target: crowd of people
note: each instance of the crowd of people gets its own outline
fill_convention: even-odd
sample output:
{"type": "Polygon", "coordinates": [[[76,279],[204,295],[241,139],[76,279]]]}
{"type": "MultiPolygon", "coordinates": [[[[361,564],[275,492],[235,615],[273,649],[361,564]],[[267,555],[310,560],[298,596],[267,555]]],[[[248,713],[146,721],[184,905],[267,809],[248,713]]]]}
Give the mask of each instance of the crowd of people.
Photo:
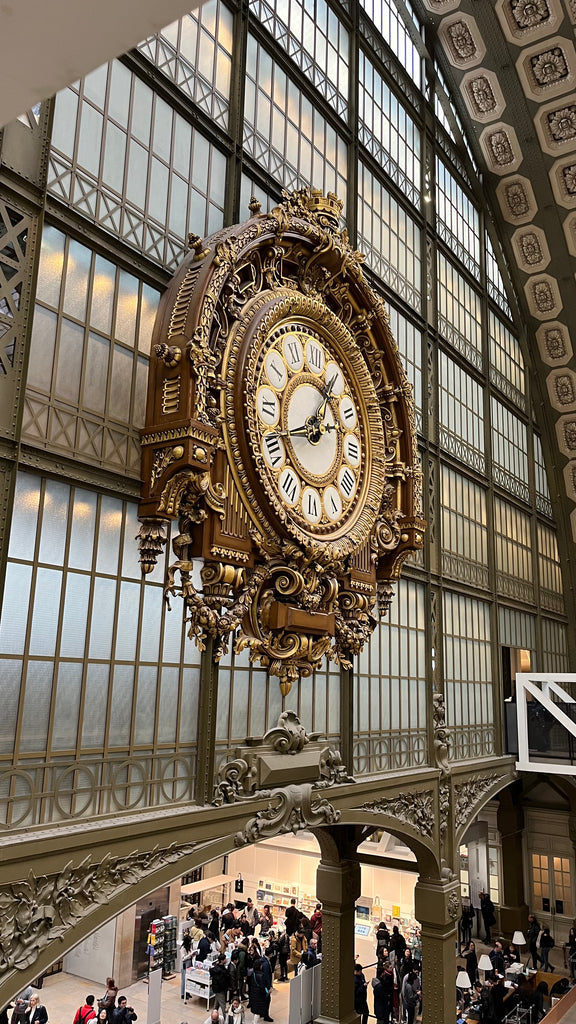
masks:
{"type": "MultiPolygon", "coordinates": [[[[372,979],[370,987],[373,1000],[373,1012],[378,1024],[389,1024],[393,1021],[403,1021],[407,1024],[414,1024],[417,1013],[421,1011],[422,993],[420,948],[410,949],[398,926],[394,925],[391,933],[384,922],[380,922],[376,931],[376,976],[372,979]]],[[[368,995],[369,988],[361,966],[356,964],[354,970],[355,1011],[361,1015],[362,1024],[367,1024],[369,1014],[368,995]]]]}
{"type": "Polygon", "coordinates": [[[547,982],[534,983],[535,972],[555,972],[549,958],[555,943],[548,926],[542,927],[534,914],[529,914],[526,941],[528,949],[527,963],[523,968],[520,952],[513,942],[506,944],[499,940],[491,942],[490,931],[494,924],[493,906],[485,893],[480,893],[481,911],[485,934],[484,941],[492,947],[488,953],[491,969],[484,971],[479,969],[479,953],[471,935],[471,916],[466,906],[460,925],[463,941],[460,954],[465,960],[465,969],[472,987],[459,993],[459,1005],[462,1012],[473,1006],[482,1024],[499,1024],[518,1006],[524,1009],[531,1008],[531,1021],[538,1022],[545,1014],[545,998],[557,995],[563,995],[574,981],[574,971],[576,963],[576,929],[572,927],[563,949],[564,969],[569,969],[570,977],[558,978],[549,990],[547,982]],[[506,983],[505,976],[515,964],[520,966],[510,974],[506,983]],[[530,963],[532,974],[527,973],[530,963]]]}
{"type": "Polygon", "coordinates": [[[296,899],[292,899],[280,927],[275,928],[270,905],[265,905],[260,911],[249,897],[244,907],[238,910],[232,902],[221,910],[193,908],[189,912],[190,925],[185,929],[182,939],[182,956],[181,997],[186,1000],[186,968],[210,960],[210,981],[215,1000],[214,1009],[206,1023],[243,1024],[246,1008],[252,1010],[254,1023],[272,1021],[270,1006],[274,980],[287,983],[290,973],[312,968],[321,958],[322,930],[322,911],[319,903],[309,919],[298,907],[296,899]]]}
{"type": "MultiPolygon", "coordinates": [[[[123,995],[118,996],[118,989],[113,978],[108,977],[106,981],[106,989],[102,997],[97,999],[93,994],[88,994],[83,1005],[78,1007],[72,1024],[88,1024],[92,1020],[99,1024],[131,1024],[137,1020],[137,1015],[132,1007],[128,1005],[127,998],[123,995]]],[[[23,1024],[48,1024],[48,1013],[46,1007],[42,1004],[40,994],[30,986],[15,999],[14,1003],[4,1009],[0,1014],[0,1024],[23,1024]],[[9,1019],[10,1009],[12,1013],[9,1019]]]]}

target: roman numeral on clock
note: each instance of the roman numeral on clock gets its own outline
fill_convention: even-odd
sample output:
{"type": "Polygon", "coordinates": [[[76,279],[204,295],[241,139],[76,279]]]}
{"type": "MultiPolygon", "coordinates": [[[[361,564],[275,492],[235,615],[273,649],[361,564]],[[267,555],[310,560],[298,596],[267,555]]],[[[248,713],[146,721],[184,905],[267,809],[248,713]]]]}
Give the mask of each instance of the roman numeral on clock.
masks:
{"type": "Polygon", "coordinates": [[[322,367],[322,352],[319,347],[311,343],[308,348],[308,356],[309,364],[319,371],[322,367]]]}
{"type": "Polygon", "coordinates": [[[360,449],[359,444],[354,438],[349,438],[347,442],[347,451],[349,456],[351,460],[356,461],[358,460],[360,453],[360,449]]]}
{"type": "Polygon", "coordinates": [[[307,511],[310,516],[316,517],[318,514],[318,504],[316,495],[311,494],[309,491],[306,495],[307,503],[307,511]]]}
{"type": "Polygon", "coordinates": [[[355,482],[354,474],[347,468],[345,468],[340,477],[340,488],[345,497],[349,499],[353,493],[355,482]]]}
{"type": "Polygon", "coordinates": [[[282,447],[276,435],[269,433],[264,436],[264,442],[272,468],[275,468],[283,462],[283,456],[282,447]]]}
{"type": "Polygon", "coordinates": [[[273,418],[276,413],[276,404],[272,399],[262,398],[262,411],[266,414],[273,418]]]}
{"type": "Polygon", "coordinates": [[[289,341],[287,346],[289,351],[290,360],[292,364],[298,364],[300,361],[300,354],[297,343],[293,341],[289,341]]]}
{"type": "Polygon", "coordinates": [[[287,468],[281,478],[280,489],[290,504],[295,504],[299,490],[299,482],[295,475],[287,468]]]}

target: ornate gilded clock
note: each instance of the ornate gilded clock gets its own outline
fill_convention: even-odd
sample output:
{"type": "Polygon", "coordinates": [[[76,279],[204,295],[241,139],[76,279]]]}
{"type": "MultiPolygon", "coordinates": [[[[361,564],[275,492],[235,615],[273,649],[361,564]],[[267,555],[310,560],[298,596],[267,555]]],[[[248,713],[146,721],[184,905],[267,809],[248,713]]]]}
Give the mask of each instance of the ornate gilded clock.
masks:
{"type": "Polygon", "coordinates": [[[191,238],[191,251],[163,297],[156,323],[143,446],[143,491],[140,509],[142,565],[149,572],[164,541],[163,523],[177,517],[180,531],[173,542],[176,559],[166,585],[167,593],[181,593],[189,611],[190,633],[201,645],[211,636],[221,648],[230,636],[279,676],[284,693],[298,674],[309,674],[325,654],[347,665],[373,630],[376,597],[384,613],[406,554],[422,545],[421,487],[411,393],[383,305],[362,275],[361,258],[338,227],[341,205],[334,196],[302,190],[265,215],[254,201],[250,220],[207,239],[191,238]],[[195,561],[201,566],[201,587],[193,582],[195,561]]]}

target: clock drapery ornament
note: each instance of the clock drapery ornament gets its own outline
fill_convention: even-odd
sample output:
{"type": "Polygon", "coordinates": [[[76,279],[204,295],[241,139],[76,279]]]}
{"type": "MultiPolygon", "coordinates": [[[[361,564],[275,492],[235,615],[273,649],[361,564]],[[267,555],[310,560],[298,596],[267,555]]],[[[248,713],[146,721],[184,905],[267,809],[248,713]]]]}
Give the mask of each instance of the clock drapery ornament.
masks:
{"type": "Polygon", "coordinates": [[[303,189],[290,195],[270,213],[262,214],[256,201],[251,202],[252,219],[203,240],[190,236],[191,249],[162,297],[154,330],[145,428],[141,434],[143,491],[139,511],[142,572],[151,572],[166,540],[165,523],[177,518],[180,531],[172,542],[176,560],[169,570],[165,594],[184,598],[190,635],[202,650],[207,636],[215,638],[218,657],[234,633],[238,651],[248,646],[251,656],[279,677],[284,694],[299,675],[310,675],[326,655],[346,667],[367,641],[375,625],[375,605],[384,615],[405,556],[423,545],[422,494],[411,387],[403,369],[384,306],[362,274],[362,255],[353,250],[339,224],[342,204],[334,195],[303,189]]]}

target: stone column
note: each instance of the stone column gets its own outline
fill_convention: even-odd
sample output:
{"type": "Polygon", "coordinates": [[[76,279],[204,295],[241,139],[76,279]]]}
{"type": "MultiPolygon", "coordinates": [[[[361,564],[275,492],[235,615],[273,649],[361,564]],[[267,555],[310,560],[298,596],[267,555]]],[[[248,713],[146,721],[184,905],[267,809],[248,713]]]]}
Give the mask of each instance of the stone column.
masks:
{"type": "MultiPolygon", "coordinates": [[[[504,936],[511,939],[514,930],[520,930],[526,935],[529,908],[525,902],[523,845],[524,831],[524,814],[521,802],[521,788],[519,784],[515,784],[499,794],[498,827],[501,835],[502,851],[502,869],[503,891],[500,904],[500,927],[504,936]]],[[[520,954],[525,953],[526,949],[521,949],[520,954]]]]}
{"type": "Polygon", "coordinates": [[[457,920],[460,914],[459,881],[451,881],[424,879],[415,885],[415,916],[421,925],[423,975],[422,980],[423,1002],[422,1024],[443,1024],[456,1020],[456,961],[457,920]]]}
{"type": "Polygon", "coordinates": [[[341,860],[338,864],[321,861],[318,867],[316,893],[322,905],[322,958],[321,1013],[316,1019],[316,1024],[355,1024],[360,1019],[354,1008],[354,928],[355,902],[361,891],[361,874],[359,862],[351,860],[341,860]]]}

